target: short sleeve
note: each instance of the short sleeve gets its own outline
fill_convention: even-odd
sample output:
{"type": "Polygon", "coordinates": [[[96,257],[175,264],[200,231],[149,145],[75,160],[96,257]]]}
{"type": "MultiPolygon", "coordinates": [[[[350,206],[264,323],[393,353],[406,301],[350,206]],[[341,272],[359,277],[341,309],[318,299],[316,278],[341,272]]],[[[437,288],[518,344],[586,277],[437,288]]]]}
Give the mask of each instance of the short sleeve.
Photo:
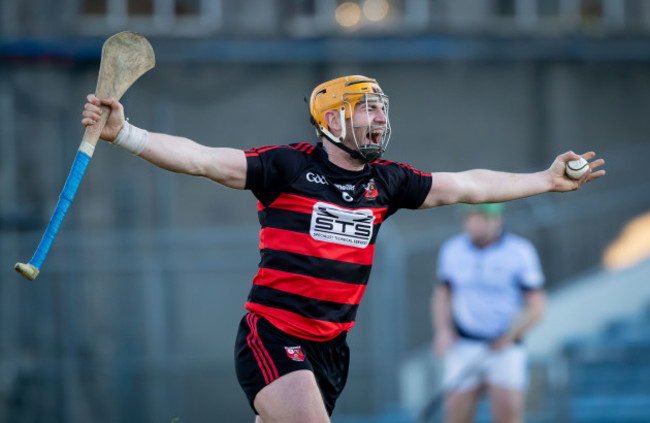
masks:
{"type": "Polygon", "coordinates": [[[405,186],[404,184],[405,193],[402,207],[409,209],[417,209],[422,205],[430,190],[432,185],[432,178],[430,173],[425,173],[408,166],[406,168],[407,176],[405,186]]]}
{"type": "Polygon", "coordinates": [[[279,145],[277,146],[266,146],[253,148],[245,151],[247,162],[247,168],[246,189],[251,190],[258,199],[263,202],[274,198],[295,178],[299,171],[303,168],[306,161],[304,154],[292,145],[279,145]]]}
{"type": "Polygon", "coordinates": [[[522,288],[528,290],[540,289],[544,286],[545,279],[538,254],[534,246],[528,240],[523,240],[520,247],[521,265],[519,280],[519,282],[522,288]]]}
{"type": "Polygon", "coordinates": [[[450,249],[451,239],[443,243],[438,254],[437,263],[436,273],[437,279],[439,283],[451,283],[451,273],[450,269],[451,265],[450,260],[450,255],[449,251],[450,249]]]}
{"type": "Polygon", "coordinates": [[[416,169],[411,166],[399,163],[380,160],[374,164],[376,171],[383,173],[386,182],[391,193],[391,198],[388,216],[394,213],[399,209],[403,208],[410,209],[417,209],[422,205],[428,194],[431,188],[432,182],[431,174],[422,172],[416,169]]]}

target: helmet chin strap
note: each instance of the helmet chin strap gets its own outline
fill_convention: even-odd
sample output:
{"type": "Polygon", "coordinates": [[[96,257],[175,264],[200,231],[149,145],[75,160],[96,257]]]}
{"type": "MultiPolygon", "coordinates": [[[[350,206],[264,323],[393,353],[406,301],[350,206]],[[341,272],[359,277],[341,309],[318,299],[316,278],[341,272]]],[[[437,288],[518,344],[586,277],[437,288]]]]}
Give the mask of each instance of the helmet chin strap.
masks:
{"type": "Polygon", "coordinates": [[[339,142],[333,142],[333,144],[342,150],[348,153],[353,159],[357,159],[361,160],[365,162],[369,162],[369,160],[357,150],[354,150],[344,145],[343,143],[339,142]]]}

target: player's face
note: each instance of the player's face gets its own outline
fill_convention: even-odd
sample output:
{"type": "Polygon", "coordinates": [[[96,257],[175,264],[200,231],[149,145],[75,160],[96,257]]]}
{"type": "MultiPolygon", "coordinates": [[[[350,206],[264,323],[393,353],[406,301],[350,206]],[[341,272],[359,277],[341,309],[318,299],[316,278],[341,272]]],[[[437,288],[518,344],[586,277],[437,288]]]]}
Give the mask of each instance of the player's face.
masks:
{"type": "Polygon", "coordinates": [[[497,216],[489,216],[483,213],[477,212],[470,212],[465,217],[465,230],[469,235],[474,243],[479,246],[483,246],[488,245],[497,240],[501,234],[503,221],[501,217],[497,216]]]}
{"type": "Polygon", "coordinates": [[[385,132],[386,132],[388,119],[386,105],[382,98],[378,96],[368,95],[366,99],[362,98],[355,105],[352,119],[346,120],[346,138],[343,142],[350,147],[355,149],[363,145],[373,144],[380,145],[385,132]]]}

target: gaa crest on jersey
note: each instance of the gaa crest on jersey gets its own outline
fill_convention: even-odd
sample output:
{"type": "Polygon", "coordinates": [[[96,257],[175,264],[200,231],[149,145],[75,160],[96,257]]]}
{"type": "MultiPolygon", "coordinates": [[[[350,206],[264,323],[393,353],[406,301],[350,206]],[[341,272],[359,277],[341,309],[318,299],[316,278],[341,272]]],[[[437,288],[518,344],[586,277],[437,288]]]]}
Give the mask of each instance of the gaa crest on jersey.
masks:
{"type": "Polygon", "coordinates": [[[368,199],[373,199],[377,197],[378,196],[378,192],[374,179],[370,179],[369,183],[364,187],[365,189],[365,193],[364,197],[368,199]]]}
{"type": "Polygon", "coordinates": [[[305,356],[302,350],[301,346],[293,346],[289,347],[285,346],[285,350],[288,357],[292,360],[301,362],[305,360],[305,356]]]}
{"type": "Polygon", "coordinates": [[[322,175],[311,172],[307,172],[305,176],[307,181],[313,183],[327,185],[329,185],[326,178],[322,175]]]}
{"type": "Polygon", "coordinates": [[[368,246],[373,234],[375,216],[371,210],[367,209],[350,210],[341,208],[334,205],[321,202],[316,202],[313,207],[310,231],[311,238],[321,241],[360,248],[364,248],[368,246]]]}

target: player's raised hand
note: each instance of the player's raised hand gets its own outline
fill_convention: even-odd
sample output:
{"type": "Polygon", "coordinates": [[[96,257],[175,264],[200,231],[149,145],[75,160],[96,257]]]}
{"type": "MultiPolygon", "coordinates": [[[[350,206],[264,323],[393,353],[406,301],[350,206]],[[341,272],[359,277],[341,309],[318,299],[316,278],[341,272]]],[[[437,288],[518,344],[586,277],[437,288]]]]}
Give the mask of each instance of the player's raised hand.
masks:
{"type": "Polygon", "coordinates": [[[111,97],[101,100],[93,94],[88,94],[87,98],[87,102],[84,106],[84,110],[82,113],[82,124],[87,127],[93,125],[99,121],[101,114],[101,110],[102,106],[110,108],[110,114],[106,123],[100,135],[100,138],[112,142],[117,136],[124,123],[124,110],[122,104],[118,101],[111,97]]]}
{"type": "Polygon", "coordinates": [[[570,151],[556,157],[549,170],[552,180],[553,187],[552,191],[558,191],[562,192],[576,190],[586,183],[594,180],[605,175],[605,170],[599,168],[606,162],[601,158],[592,161],[597,154],[592,151],[579,155],[570,151]],[[567,162],[580,159],[581,157],[589,162],[589,167],[585,173],[578,179],[573,179],[566,174],[566,170],[567,162]]]}

